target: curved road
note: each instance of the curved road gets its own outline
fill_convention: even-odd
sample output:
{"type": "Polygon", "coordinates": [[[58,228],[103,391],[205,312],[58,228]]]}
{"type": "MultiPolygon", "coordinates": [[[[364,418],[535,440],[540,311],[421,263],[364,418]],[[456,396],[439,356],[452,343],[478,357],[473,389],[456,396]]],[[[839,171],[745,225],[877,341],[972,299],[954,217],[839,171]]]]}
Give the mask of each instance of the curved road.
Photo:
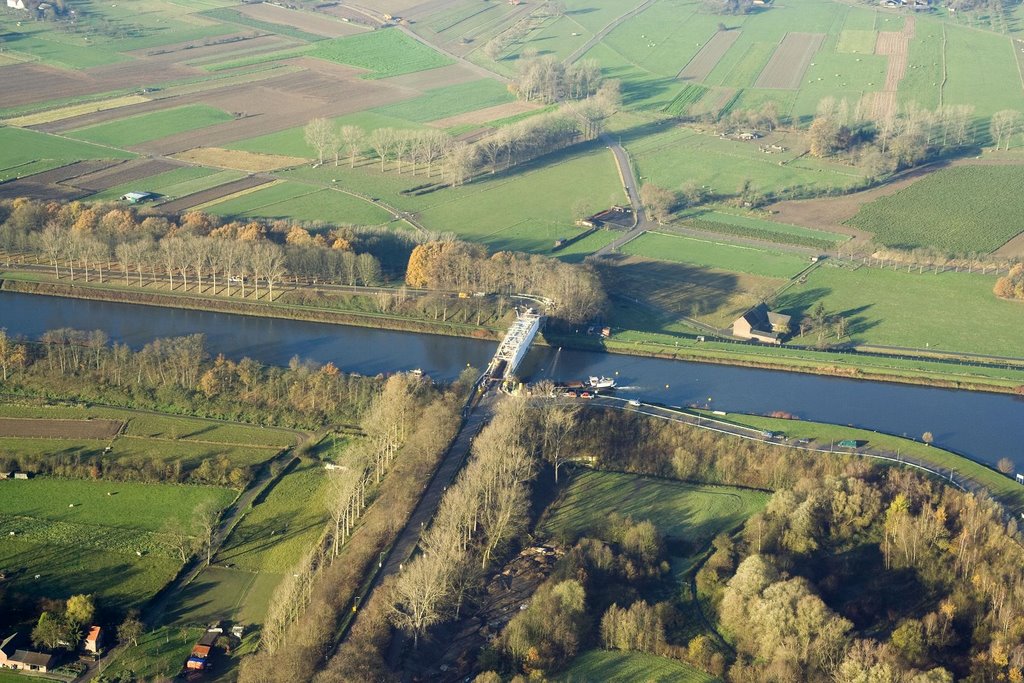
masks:
{"type": "Polygon", "coordinates": [[[596,251],[594,255],[601,256],[618,251],[621,247],[657,225],[648,220],[645,210],[639,196],[639,190],[628,154],[622,146],[615,141],[607,134],[603,134],[602,138],[613,153],[625,191],[632,207],[635,222],[634,227],[609,244],[596,251]]]}

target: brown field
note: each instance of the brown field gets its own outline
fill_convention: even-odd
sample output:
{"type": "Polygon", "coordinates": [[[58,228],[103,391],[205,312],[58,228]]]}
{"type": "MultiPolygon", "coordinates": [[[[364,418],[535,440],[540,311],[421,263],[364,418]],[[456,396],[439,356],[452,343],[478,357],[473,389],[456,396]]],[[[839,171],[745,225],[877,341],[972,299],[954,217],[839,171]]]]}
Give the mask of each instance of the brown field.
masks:
{"type": "Polygon", "coordinates": [[[36,418],[0,418],[0,437],[76,439],[110,439],[118,435],[123,425],[122,421],[106,419],[91,419],[83,420],[36,418]]]}
{"type": "Polygon", "coordinates": [[[271,181],[266,178],[252,176],[189,195],[158,205],[161,212],[168,213],[178,213],[191,208],[212,202],[232,194],[257,187],[271,181]]]}
{"type": "Polygon", "coordinates": [[[482,74],[462,64],[451,65],[423,71],[395,76],[385,79],[380,79],[376,83],[385,83],[392,86],[411,88],[422,91],[460,84],[480,79],[482,74]]]}
{"type": "Polygon", "coordinates": [[[124,53],[139,59],[167,63],[186,63],[190,65],[197,62],[214,61],[226,58],[230,55],[247,54],[257,54],[264,51],[276,50],[299,43],[276,35],[260,35],[252,33],[246,33],[227,36],[220,36],[199,41],[191,41],[124,53]]]}
{"type": "Polygon", "coordinates": [[[177,154],[176,158],[206,166],[250,172],[265,172],[288,168],[307,163],[308,159],[217,148],[199,147],[177,154]]]}
{"type": "Polygon", "coordinates": [[[1024,232],[1013,238],[993,253],[993,256],[1001,258],[1015,258],[1019,259],[1024,258],[1024,232]]]}
{"type": "Polygon", "coordinates": [[[307,68],[302,73],[289,73],[252,84],[238,84],[217,90],[171,98],[165,101],[167,107],[200,103],[239,115],[234,120],[140,144],[135,148],[147,153],[170,155],[198,147],[225,147],[230,143],[286,129],[305,125],[311,118],[322,117],[330,118],[412,98],[418,94],[416,90],[395,87],[382,82],[359,79],[356,70],[320,60],[301,58],[293,61],[307,68]]]}
{"type": "Polygon", "coordinates": [[[105,160],[90,160],[77,162],[12,181],[0,184],[0,199],[11,199],[19,197],[26,197],[36,199],[56,199],[71,200],[80,198],[91,193],[69,185],[67,181],[117,165],[122,162],[105,160]]]}
{"type": "Polygon", "coordinates": [[[722,87],[713,87],[706,95],[694,105],[690,107],[690,114],[696,116],[707,113],[717,114],[734,96],[736,92],[735,88],[722,87]]]}
{"type": "Polygon", "coordinates": [[[648,259],[634,256],[624,257],[620,255],[606,260],[600,267],[603,277],[614,285],[610,290],[644,292],[641,306],[668,319],[689,317],[717,327],[724,327],[758,301],[759,296],[776,291],[786,280],[727,272],[686,264],[648,259]]]}
{"type": "Polygon", "coordinates": [[[293,10],[271,4],[264,3],[253,5],[245,5],[238,7],[237,11],[255,19],[290,26],[306,32],[333,38],[363,32],[359,28],[337,20],[312,13],[293,10]]]}
{"type": "Polygon", "coordinates": [[[21,63],[3,67],[3,107],[14,107],[54,99],[58,97],[73,97],[107,90],[84,72],[72,72],[33,63],[21,63]]]}
{"type": "Polygon", "coordinates": [[[483,124],[522,113],[535,110],[540,107],[536,104],[521,102],[511,102],[440,119],[427,123],[427,125],[438,128],[447,128],[460,125],[475,124],[483,124]]]}
{"type": "Polygon", "coordinates": [[[805,73],[813,57],[823,42],[825,35],[818,33],[795,33],[788,33],[773,54],[755,82],[754,87],[760,88],[796,90],[800,87],[805,73]]]}
{"type": "Polygon", "coordinates": [[[178,164],[158,159],[136,159],[120,163],[111,167],[79,176],[73,179],[73,185],[78,188],[95,192],[102,191],[131,181],[145,178],[177,168],[178,164]]]}
{"type": "Polygon", "coordinates": [[[731,31],[718,31],[686,65],[677,76],[680,80],[689,81],[701,81],[705,80],[734,42],[739,38],[741,31],[735,30],[731,31]]]}
{"type": "Polygon", "coordinates": [[[895,90],[887,91],[873,92],[865,93],[862,100],[862,110],[867,113],[870,120],[879,121],[883,120],[889,115],[895,111],[897,106],[897,94],[895,90]]]}
{"type": "Polygon", "coordinates": [[[48,133],[61,133],[134,116],[177,106],[178,102],[168,98],[150,100],[117,108],[91,112],[38,125],[32,126],[32,129],[48,133]]]}
{"type": "Polygon", "coordinates": [[[897,92],[899,85],[905,74],[908,65],[909,43],[915,32],[915,17],[907,16],[902,31],[879,32],[875,48],[875,54],[887,57],[886,79],[882,92],[873,93],[871,99],[866,102],[871,116],[876,120],[881,120],[895,113],[897,105],[897,92]]]}

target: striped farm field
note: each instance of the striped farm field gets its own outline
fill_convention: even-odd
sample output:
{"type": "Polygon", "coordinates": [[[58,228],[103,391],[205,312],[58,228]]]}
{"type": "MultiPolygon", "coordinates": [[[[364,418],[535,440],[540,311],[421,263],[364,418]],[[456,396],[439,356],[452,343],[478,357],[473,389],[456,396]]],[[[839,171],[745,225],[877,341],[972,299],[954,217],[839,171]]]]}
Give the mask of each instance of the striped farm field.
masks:
{"type": "Polygon", "coordinates": [[[987,253],[997,249],[1021,232],[1020,216],[1024,213],[1024,166],[965,166],[938,171],[892,195],[880,198],[862,207],[848,223],[874,233],[877,241],[883,245],[905,249],[931,247],[954,254],[987,253]]]}

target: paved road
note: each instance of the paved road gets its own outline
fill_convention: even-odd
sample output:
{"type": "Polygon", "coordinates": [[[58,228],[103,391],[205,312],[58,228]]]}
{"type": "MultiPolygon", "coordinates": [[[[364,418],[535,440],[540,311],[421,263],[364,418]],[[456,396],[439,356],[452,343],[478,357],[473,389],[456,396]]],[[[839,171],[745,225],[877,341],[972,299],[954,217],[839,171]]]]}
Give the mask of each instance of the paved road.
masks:
{"type": "Polygon", "coordinates": [[[639,198],[639,190],[634,172],[633,172],[628,154],[623,147],[611,138],[607,133],[601,137],[606,143],[613,154],[627,195],[632,206],[635,223],[634,227],[612,242],[598,250],[595,255],[601,256],[616,252],[625,244],[641,235],[655,226],[646,216],[646,212],[639,198]]]}

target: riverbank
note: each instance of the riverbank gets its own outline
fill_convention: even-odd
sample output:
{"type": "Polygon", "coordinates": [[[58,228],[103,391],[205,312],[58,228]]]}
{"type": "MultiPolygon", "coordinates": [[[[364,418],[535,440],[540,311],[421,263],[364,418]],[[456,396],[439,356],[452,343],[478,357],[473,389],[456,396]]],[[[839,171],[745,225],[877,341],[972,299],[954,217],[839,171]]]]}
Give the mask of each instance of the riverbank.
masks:
{"type": "MultiPolygon", "coordinates": [[[[827,376],[1006,394],[1018,393],[1024,384],[1024,370],[1015,367],[1001,368],[958,361],[830,352],[682,338],[671,344],[656,340],[626,341],[599,338],[591,335],[548,333],[537,339],[538,344],[578,350],[786,371],[827,376]]],[[[377,329],[496,341],[503,336],[505,330],[452,321],[440,321],[364,311],[343,310],[305,305],[157,290],[144,290],[108,282],[60,281],[34,271],[0,270],[0,290],[20,293],[225,313],[355,326],[377,329]]]]}
{"type": "Polygon", "coordinates": [[[1024,509],[1024,487],[1007,474],[965,456],[920,441],[923,435],[911,436],[900,436],[846,426],[802,420],[797,417],[770,417],[738,413],[716,414],[708,410],[690,409],[691,413],[715,420],[771,433],[773,438],[790,444],[804,442],[807,448],[824,449],[840,454],[873,456],[875,452],[887,454],[892,458],[911,465],[922,465],[945,477],[949,472],[958,485],[970,482],[985,490],[1015,515],[1024,509]],[[845,441],[857,443],[857,448],[838,446],[845,441]]]}

